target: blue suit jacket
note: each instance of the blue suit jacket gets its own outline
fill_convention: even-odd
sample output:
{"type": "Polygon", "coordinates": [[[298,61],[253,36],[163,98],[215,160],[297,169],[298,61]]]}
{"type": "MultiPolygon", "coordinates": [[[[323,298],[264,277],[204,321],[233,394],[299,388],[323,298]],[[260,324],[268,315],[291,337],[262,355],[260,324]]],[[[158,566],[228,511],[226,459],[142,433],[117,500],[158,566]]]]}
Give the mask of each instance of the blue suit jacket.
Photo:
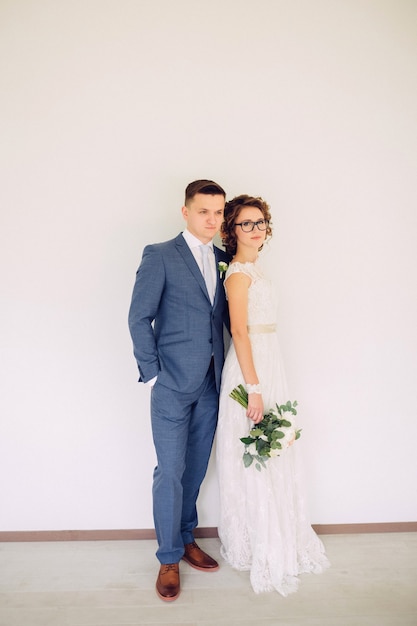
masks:
{"type": "MultiPolygon", "coordinates": [[[[145,382],[157,376],[160,383],[169,388],[186,393],[195,391],[203,382],[213,354],[217,389],[220,390],[220,381],[224,358],[223,329],[230,326],[222,276],[218,275],[217,285],[213,307],[210,302],[204,279],[192,253],[181,233],[174,240],[146,246],[137,274],[129,314],[129,325],[140,376],[139,380],[145,382]]],[[[217,267],[219,261],[229,262],[230,258],[224,251],[214,246],[217,267]]]]}

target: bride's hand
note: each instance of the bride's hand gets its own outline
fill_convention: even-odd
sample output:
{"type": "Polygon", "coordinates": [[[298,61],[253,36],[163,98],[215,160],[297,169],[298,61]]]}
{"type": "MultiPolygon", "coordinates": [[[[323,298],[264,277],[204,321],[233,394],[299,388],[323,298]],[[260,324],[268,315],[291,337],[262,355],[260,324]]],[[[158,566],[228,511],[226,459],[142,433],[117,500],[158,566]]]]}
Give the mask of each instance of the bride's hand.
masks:
{"type": "Polygon", "coordinates": [[[262,394],[252,393],[248,395],[248,408],[246,414],[248,418],[252,420],[256,424],[262,421],[263,417],[263,405],[262,394]]]}

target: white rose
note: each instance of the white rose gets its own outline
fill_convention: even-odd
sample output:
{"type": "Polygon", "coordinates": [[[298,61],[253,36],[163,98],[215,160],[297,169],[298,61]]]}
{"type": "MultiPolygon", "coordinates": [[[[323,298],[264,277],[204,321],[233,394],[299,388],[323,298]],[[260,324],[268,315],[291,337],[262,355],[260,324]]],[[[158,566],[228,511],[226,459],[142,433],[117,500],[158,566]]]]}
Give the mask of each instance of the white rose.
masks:
{"type": "Polygon", "coordinates": [[[284,449],[290,446],[294,443],[296,434],[295,429],[292,427],[288,428],[284,428],[283,431],[285,434],[284,438],[280,439],[280,442],[283,448],[284,449]]]}

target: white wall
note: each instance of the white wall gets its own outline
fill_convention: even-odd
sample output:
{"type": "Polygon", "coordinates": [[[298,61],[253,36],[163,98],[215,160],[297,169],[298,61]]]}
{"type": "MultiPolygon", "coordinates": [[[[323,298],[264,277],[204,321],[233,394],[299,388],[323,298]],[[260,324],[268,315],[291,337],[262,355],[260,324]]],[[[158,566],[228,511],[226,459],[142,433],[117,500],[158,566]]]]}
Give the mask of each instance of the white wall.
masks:
{"type": "MultiPolygon", "coordinates": [[[[183,226],[180,212],[185,184],[198,177],[215,178],[227,189],[229,198],[238,193],[261,194],[272,204],[275,232],[265,256],[280,294],[280,324],[283,349],[292,396],[299,400],[302,440],[313,523],[406,521],[417,520],[415,443],[417,434],[417,299],[416,84],[417,4],[412,0],[175,0],[60,0],[3,0],[0,4],[1,122],[1,215],[0,530],[152,528],[151,482],[154,459],[149,423],[148,390],[139,384],[126,323],[135,273],[144,244],[176,236],[183,226]]],[[[215,468],[213,462],[200,499],[200,525],[216,526],[218,509],[215,468]]]]}

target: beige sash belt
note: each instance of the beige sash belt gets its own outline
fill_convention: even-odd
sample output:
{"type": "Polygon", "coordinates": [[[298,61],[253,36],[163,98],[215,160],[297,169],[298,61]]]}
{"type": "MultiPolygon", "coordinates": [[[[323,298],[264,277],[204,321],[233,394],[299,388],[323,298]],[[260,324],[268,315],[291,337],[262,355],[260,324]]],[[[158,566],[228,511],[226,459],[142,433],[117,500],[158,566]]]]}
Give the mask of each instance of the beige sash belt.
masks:
{"type": "Polygon", "coordinates": [[[263,333],[272,333],[276,332],[276,324],[260,324],[256,325],[248,325],[248,333],[252,334],[263,333]]]}

